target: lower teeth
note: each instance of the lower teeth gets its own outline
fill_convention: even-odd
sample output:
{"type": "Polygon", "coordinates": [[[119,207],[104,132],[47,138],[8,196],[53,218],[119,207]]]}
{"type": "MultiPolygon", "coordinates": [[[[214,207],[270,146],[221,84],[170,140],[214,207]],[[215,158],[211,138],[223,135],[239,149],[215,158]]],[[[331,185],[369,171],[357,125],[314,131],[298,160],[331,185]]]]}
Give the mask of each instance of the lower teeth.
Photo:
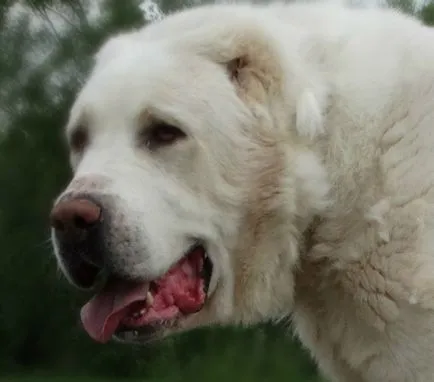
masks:
{"type": "Polygon", "coordinates": [[[133,318],[137,319],[142,317],[146,312],[146,311],[147,310],[143,309],[138,312],[136,312],[132,314],[132,318],[133,318]]]}

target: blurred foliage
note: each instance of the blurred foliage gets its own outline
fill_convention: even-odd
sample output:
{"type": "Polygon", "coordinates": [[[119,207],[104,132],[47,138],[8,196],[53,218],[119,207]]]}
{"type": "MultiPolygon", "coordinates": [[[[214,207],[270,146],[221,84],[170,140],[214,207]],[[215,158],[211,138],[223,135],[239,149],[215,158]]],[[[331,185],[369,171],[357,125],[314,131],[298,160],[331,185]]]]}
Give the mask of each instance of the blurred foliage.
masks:
{"type": "Polygon", "coordinates": [[[430,26],[434,26],[434,1],[430,1],[423,7],[419,13],[419,16],[424,23],[430,26]]]}
{"type": "MultiPolygon", "coordinates": [[[[203,329],[148,346],[136,347],[116,344],[100,345],[92,342],[81,329],[78,318],[79,307],[87,297],[73,291],[59,275],[50,246],[47,213],[56,194],[65,185],[70,174],[67,163],[66,151],[63,145],[62,128],[66,120],[68,109],[90,66],[92,54],[107,34],[143,25],[144,19],[137,0],[102,0],[102,18],[89,17],[92,0],[25,0],[21,1],[1,0],[0,5],[0,240],[2,246],[0,261],[0,373],[50,372],[50,374],[95,375],[128,378],[139,377],[143,380],[175,381],[194,380],[220,381],[224,379],[250,382],[267,380],[317,381],[315,368],[295,342],[286,336],[286,328],[266,326],[247,330],[233,329],[203,329]],[[39,24],[34,21],[37,16],[39,24]]],[[[430,3],[419,12],[423,21],[434,25],[434,4],[430,3]]],[[[186,5],[179,0],[163,0],[160,4],[164,12],[186,5]]],[[[407,1],[405,10],[413,12],[414,8],[407,1]]]]}

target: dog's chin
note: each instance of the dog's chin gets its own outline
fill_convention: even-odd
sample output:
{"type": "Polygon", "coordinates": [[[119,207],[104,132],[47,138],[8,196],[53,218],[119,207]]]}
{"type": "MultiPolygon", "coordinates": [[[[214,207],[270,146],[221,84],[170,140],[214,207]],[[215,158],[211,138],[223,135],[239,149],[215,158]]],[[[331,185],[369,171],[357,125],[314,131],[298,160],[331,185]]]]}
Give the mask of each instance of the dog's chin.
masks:
{"type": "Polygon", "coordinates": [[[182,331],[183,323],[202,310],[207,303],[211,292],[209,288],[213,274],[213,265],[204,246],[200,244],[196,244],[187,251],[184,256],[165,273],[155,280],[143,282],[133,281],[117,277],[109,277],[100,292],[95,295],[82,309],[81,316],[84,328],[93,339],[104,344],[112,338],[122,342],[141,343],[159,339],[174,332],[182,331]]]}

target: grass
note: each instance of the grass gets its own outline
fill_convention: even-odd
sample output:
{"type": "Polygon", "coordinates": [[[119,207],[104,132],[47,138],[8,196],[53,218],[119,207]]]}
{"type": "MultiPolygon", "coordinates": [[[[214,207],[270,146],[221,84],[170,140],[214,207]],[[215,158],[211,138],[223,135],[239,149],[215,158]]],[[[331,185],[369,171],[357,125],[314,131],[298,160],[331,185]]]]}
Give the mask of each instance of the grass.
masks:
{"type": "Polygon", "coordinates": [[[266,333],[262,330],[216,330],[203,333],[191,333],[189,337],[180,337],[172,342],[150,348],[142,354],[134,355],[134,359],[139,359],[138,368],[134,370],[131,354],[123,355],[120,347],[104,347],[105,357],[99,360],[97,351],[85,365],[88,369],[80,368],[82,363],[64,368],[58,363],[52,363],[58,367],[57,372],[53,369],[32,369],[28,370],[16,369],[17,373],[0,376],[0,382],[115,382],[197,382],[201,381],[212,382],[275,382],[285,380],[296,382],[325,382],[318,377],[310,359],[288,337],[278,330],[272,331],[270,329],[266,333]],[[85,370],[95,370],[92,374],[85,370]],[[131,378],[125,378],[126,375],[131,375],[131,378]],[[91,363],[96,360],[97,364],[91,363]]]}

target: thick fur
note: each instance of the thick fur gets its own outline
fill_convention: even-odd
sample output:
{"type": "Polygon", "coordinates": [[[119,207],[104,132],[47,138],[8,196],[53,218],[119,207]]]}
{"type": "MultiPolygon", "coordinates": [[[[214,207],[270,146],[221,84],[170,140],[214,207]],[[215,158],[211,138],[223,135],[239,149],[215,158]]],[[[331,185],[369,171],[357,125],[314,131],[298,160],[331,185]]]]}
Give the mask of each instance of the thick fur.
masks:
{"type": "MultiPolygon", "coordinates": [[[[183,320],[172,332],[212,324],[252,324],[262,321],[292,317],[295,331],[314,357],[325,376],[336,382],[429,382],[434,376],[434,32],[417,21],[391,10],[349,9],[333,5],[312,4],[259,6],[241,5],[204,6],[172,15],[141,30],[112,37],[98,52],[94,69],[72,108],[68,135],[80,125],[89,131],[89,143],[70,155],[76,175],[62,196],[86,192],[102,200],[111,212],[110,230],[106,237],[109,268],[126,276],[150,278],[159,276],[184,254],[190,237],[203,238],[215,267],[208,302],[203,310],[183,320]],[[168,147],[151,150],[140,143],[140,132],[147,129],[156,117],[181,127],[189,137],[168,147]]],[[[74,283],[58,250],[59,264],[74,283]]]]}

